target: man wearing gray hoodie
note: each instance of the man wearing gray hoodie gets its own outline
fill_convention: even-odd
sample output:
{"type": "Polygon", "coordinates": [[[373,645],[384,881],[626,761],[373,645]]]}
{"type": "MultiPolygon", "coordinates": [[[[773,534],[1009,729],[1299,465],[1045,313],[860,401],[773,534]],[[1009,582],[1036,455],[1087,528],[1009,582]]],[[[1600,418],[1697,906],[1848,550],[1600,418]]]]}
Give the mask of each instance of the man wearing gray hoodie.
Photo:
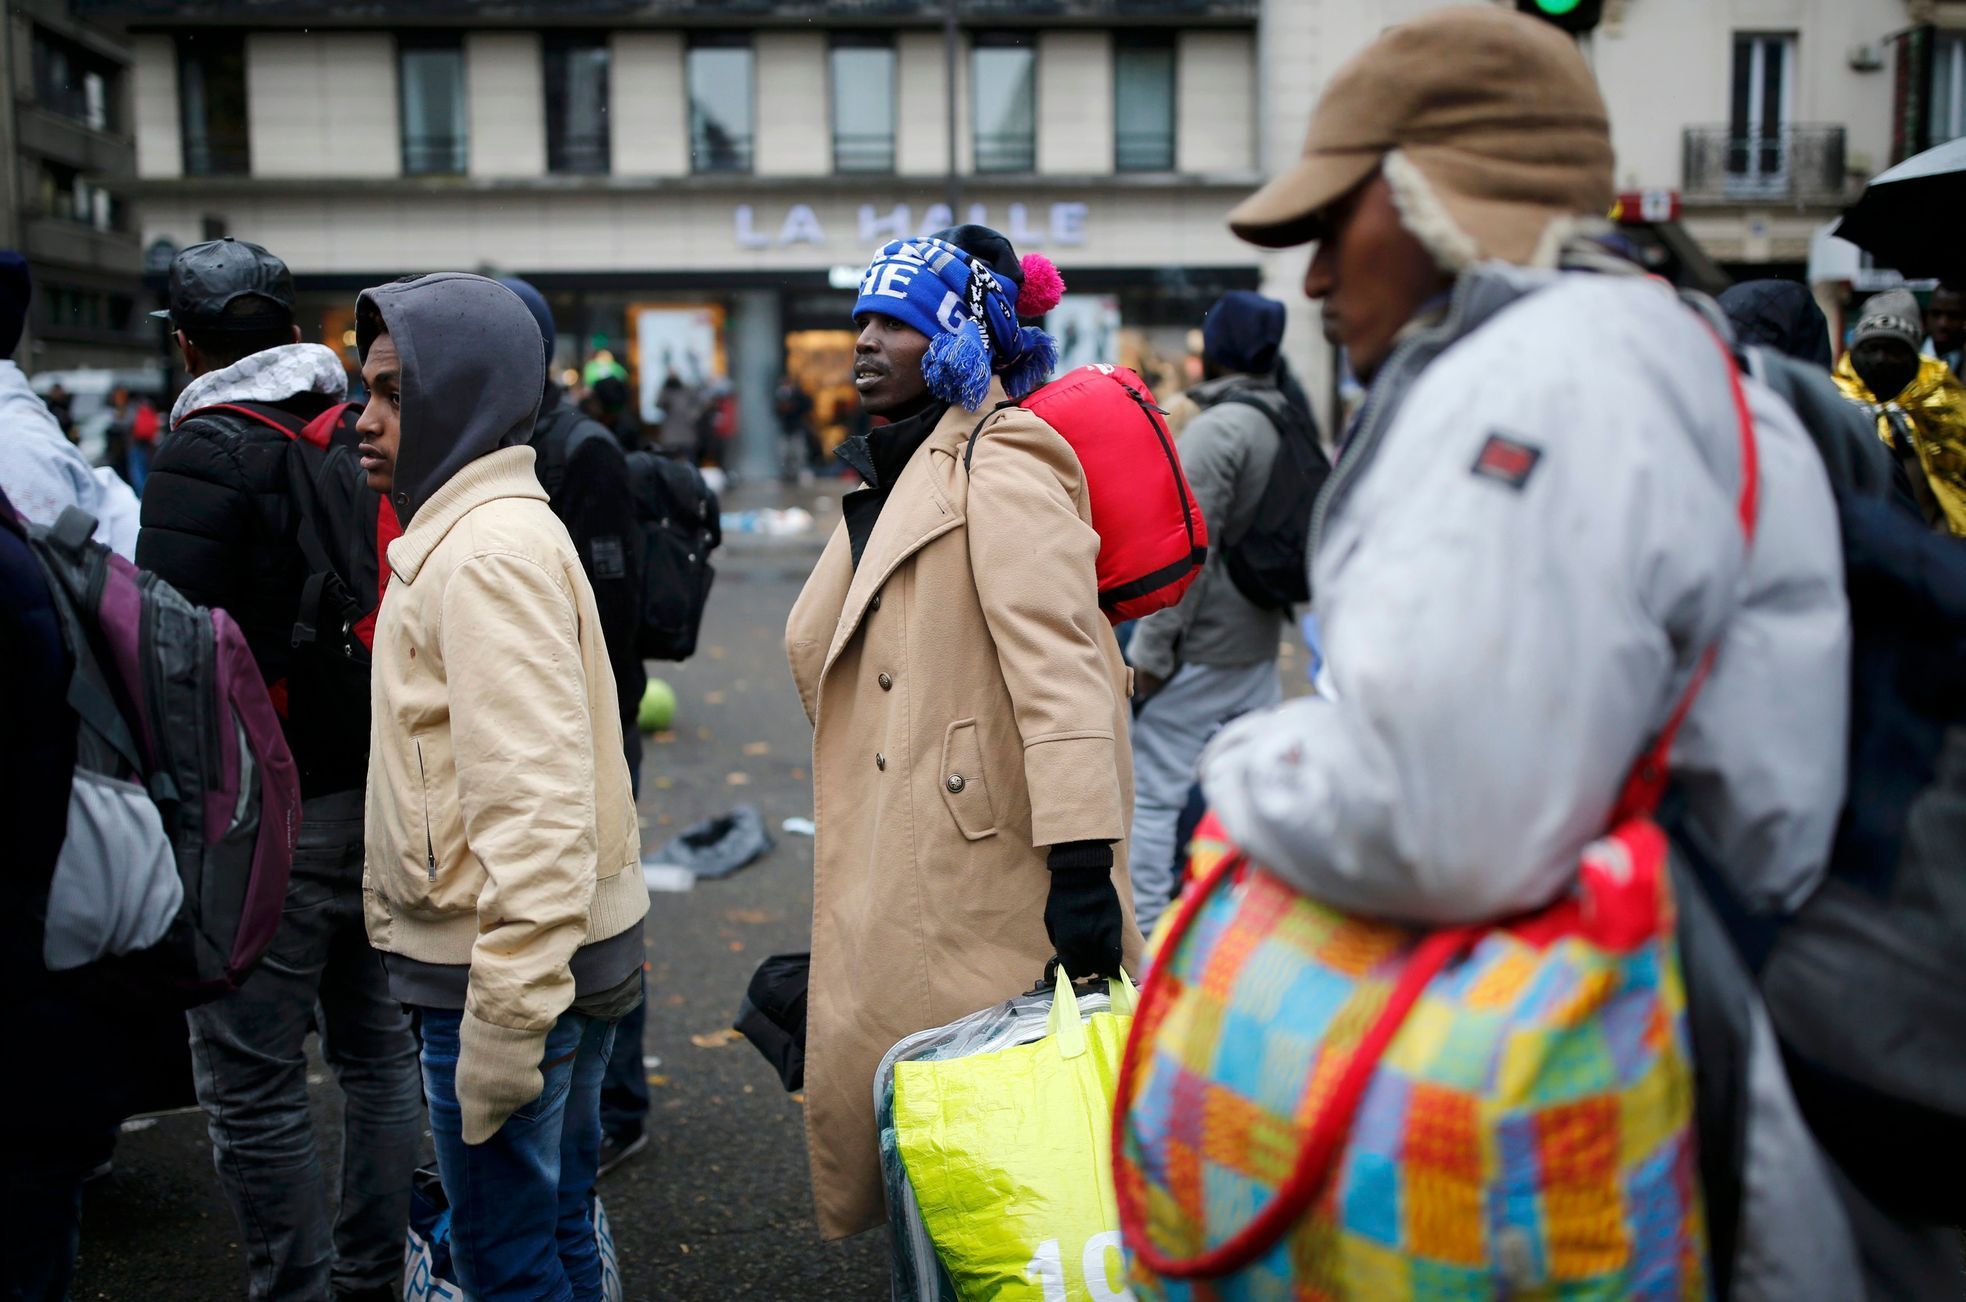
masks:
{"type": "Polygon", "coordinates": [[[642,919],[648,907],[614,682],[593,590],[566,529],[550,508],[528,445],[545,380],[541,331],[514,292],[484,277],[444,272],[367,290],[357,302],[357,336],[371,401],[357,425],[369,486],[389,495],[406,532],[388,548],[393,575],[376,628],[366,819],[365,920],[394,992],[418,1019],[431,1131],[450,1207],[458,1284],[482,1302],[600,1297],[600,1263],[589,1209],[600,1140],[599,1095],[617,1021],[641,1001],[642,919]]]}

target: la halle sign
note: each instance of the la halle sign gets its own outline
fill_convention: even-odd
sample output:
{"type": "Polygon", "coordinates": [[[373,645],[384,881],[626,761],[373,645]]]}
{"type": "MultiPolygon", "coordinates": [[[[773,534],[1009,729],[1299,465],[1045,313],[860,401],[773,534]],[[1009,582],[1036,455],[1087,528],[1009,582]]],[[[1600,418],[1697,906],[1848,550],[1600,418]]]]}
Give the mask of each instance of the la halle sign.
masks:
{"type": "MultiPolygon", "coordinates": [[[[1041,206],[1035,214],[1030,205],[1016,201],[1005,206],[1002,224],[993,223],[988,205],[973,202],[965,207],[964,222],[996,228],[1020,249],[1043,246],[1074,247],[1084,245],[1090,206],[1082,202],[1063,201],[1041,206]]],[[[742,249],[757,250],[802,245],[825,246],[830,238],[813,206],[802,203],[790,204],[780,221],[761,215],[753,204],[737,204],[733,213],[734,241],[742,249]]],[[[867,203],[858,207],[856,236],[859,246],[874,247],[894,239],[925,235],[957,224],[953,208],[944,202],[928,206],[917,221],[910,205],[901,203],[885,209],[867,203]]]]}

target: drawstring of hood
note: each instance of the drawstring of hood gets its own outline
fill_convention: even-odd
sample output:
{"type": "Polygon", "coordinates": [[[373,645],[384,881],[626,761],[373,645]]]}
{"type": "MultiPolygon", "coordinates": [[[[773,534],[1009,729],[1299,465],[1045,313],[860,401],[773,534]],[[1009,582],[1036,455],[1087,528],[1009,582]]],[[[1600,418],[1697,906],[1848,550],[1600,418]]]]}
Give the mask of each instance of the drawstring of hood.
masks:
{"type": "Polygon", "coordinates": [[[533,430],[546,379],[544,345],[538,325],[519,295],[492,279],[465,273],[437,273],[368,289],[357,298],[357,347],[365,360],[377,335],[388,332],[400,357],[401,426],[391,497],[401,524],[407,529],[416,511],[465,466],[502,448],[526,442],[533,430]]]}

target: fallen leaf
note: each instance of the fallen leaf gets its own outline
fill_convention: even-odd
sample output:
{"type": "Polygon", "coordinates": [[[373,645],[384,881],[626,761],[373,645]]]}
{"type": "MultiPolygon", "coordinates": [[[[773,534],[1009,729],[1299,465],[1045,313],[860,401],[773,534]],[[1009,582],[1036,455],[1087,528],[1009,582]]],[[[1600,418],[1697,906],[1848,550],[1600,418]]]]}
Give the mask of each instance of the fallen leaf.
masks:
{"type": "Polygon", "coordinates": [[[749,925],[762,925],[772,921],[772,915],[766,911],[754,909],[734,909],[726,912],[726,917],[729,921],[749,925]]]}
{"type": "Polygon", "coordinates": [[[746,744],[743,748],[743,754],[751,756],[764,756],[770,753],[772,746],[767,742],[760,741],[746,744]]]}
{"type": "Polygon", "coordinates": [[[727,774],[726,781],[728,785],[735,786],[749,785],[751,780],[748,774],[740,771],[727,774]]]}
{"type": "Polygon", "coordinates": [[[658,814],[656,820],[657,825],[669,825],[672,821],[672,817],[667,814],[658,814]]]}
{"type": "Polygon", "coordinates": [[[724,691],[711,691],[704,694],[704,702],[709,705],[720,705],[725,703],[726,697],[724,691]]]}
{"type": "Polygon", "coordinates": [[[674,779],[668,776],[664,775],[655,778],[654,785],[658,790],[668,790],[674,787],[674,779]]]}
{"type": "Polygon", "coordinates": [[[677,740],[677,734],[672,730],[666,730],[653,733],[651,739],[655,744],[662,745],[672,744],[677,740]]]}
{"type": "Polygon", "coordinates": [[[665,997],[665,1002],[671,1006],[683,1006],[686,1002],[685,996],[678,994],[671,994],[665,997]]]}
{"type": "Polygon", "coordinates": [[[722,1047],[737,1039],[742,1039],[741,1035],[733,1028],[725,1028],[711,1032],[691,1035],[690,1040],[696,1047],[708,1049],[722,1047]]]}
{"type": "Polygon", "coordinates": [[[666,1086],[669,1082],[669,1078],[666,1074],[653,1073],[646,1076],[646,1082],[652,1086],[666,1086]]]}
{"type": "Polygon", "coordinates": [[[724,647],[720,645],[711,645],[706,648],[706,653],[710,659],[719,660],[724,659],[726,655],[726,651],[724,647]]]}
{"type": "Polygon", "coordinates": [[[712,739],[712,731],[707,727],[698,727],[696,734],[698,739],[704,741],[708,741],[712,739]]]}
{"type": "Polygon", "coordinates": [[[790,1095],[792,1101],[802,1106],[806,1103],[806,1095],[802,1090],[800,1092],[795,1092],[790,1095]]]}
{"type": "Polygon", "coordinates": [[[734,940],[729,942],[728,949],[734,953],[739,953],[743,951],[744,945],[742,941],[734,940]]]}
{"type": "Polygon", "coordinates": [[[801,768],[793,768],[790,773],[792,780],[797,781],[804,781],[807,777],[807,773],[805,769],[801,768]]]}

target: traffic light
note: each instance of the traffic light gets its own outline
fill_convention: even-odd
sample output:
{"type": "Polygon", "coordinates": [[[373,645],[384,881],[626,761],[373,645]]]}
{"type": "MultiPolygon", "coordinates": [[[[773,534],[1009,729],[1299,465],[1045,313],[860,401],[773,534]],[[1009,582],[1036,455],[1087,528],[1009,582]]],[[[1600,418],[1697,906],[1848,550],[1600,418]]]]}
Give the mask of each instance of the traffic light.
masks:
{"type": "Polygon", "coordinates": [[[1601,20],[1605,0],[1516,0],[1516,8],[1520,12],[1540,18],[1575,36],[1592,31],[1601,20]]]}

